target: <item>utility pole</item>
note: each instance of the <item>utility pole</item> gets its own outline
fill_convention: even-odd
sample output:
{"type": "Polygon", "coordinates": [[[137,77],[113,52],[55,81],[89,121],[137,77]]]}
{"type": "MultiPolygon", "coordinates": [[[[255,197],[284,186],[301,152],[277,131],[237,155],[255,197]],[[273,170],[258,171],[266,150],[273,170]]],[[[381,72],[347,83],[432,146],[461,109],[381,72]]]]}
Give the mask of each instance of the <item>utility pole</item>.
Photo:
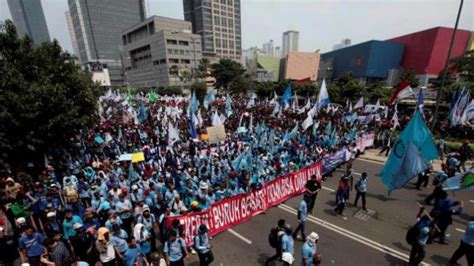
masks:
{"type": "Polygon", "coordinates": [[[456,20],[454,29],[451,40],[450,45],[448,52],[447,58],[445,63],[444,72],[441,85],[438,89],[436,100],[435,112],[433,118],[433,122],[431,125],[431,130],[433,130],[437,121],[438,118],[439,106],[441,98],[442,91],[447,77],[448,71],[449,62],[451,58],[451,53],[455,38],[461,13],[463,5],[463,0],[460,0],[460,4],[456,20]]]}

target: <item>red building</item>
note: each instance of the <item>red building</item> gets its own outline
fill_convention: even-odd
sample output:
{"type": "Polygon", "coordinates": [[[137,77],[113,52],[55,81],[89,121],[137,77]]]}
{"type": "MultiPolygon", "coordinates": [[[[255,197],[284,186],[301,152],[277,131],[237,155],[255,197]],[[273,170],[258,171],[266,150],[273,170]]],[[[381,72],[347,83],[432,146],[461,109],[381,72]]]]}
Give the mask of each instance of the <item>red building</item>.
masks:
{"type": "MultiPolygon", "coordinates": [[[[404,55],[403,56],[401,66],[404,69],[413,69],[416,73],[422,84],[426,84],[429,78],[436,77],[444,67],[446,61],[450,43],[454,29],[443,27],[437,27],[386,40],[393,42],[401,43],[405,45],[404,55]]],[[[466,51],[471,32],[470,31],[458,29],[456,35],[451,55],[451,58],[459,57],[466,51]]]]}

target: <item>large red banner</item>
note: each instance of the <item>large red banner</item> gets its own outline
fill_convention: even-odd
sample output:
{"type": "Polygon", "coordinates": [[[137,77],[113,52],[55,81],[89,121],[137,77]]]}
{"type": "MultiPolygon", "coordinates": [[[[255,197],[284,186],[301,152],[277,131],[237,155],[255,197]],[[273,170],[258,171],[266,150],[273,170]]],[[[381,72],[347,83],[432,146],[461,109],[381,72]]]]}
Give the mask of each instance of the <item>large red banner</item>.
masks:
{"type": "Polygon", "coordinates": [[[313,174],[317,176],[318,180],[322,179],[321,171],[321,161],[297,171],[275,179],[267,183],[259,190],[242,194],[219,201],[204,211],[191,213],[186,215],[170,218],[167,222],[168,226],[173,219],[179,219],[184,229],[183,236],[187,244],[191,245],[193,240],[193,236],[196,235],[198,227],[202,224],[206,224],[209,229],[209,235],[213,236],[225,230],[248,220],[253,216],[260,214],[270,208],[304,192],[306,182],[313,174]]]}

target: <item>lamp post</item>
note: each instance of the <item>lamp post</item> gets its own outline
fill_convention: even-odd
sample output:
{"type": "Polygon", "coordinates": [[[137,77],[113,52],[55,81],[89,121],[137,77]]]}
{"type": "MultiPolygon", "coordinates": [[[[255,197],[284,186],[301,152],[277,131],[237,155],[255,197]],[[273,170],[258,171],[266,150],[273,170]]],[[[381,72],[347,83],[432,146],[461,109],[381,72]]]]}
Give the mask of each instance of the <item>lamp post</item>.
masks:
{"type": "Polygon", "coordinates": [[[447,58],[445,64],[443,76],[441,85],[438,89],[436,100],[435,112],[433,118],[433,122],[431,125],[431,129],[433,130],[435,125],[437,121],[438,116],[439,106],[441,98],[442,90],[444,86],[448,72],[449,60],[450,62],[451,57],[451,53],[455,38],[461,13],[463,5],[463,0],[460,1],[459,9],[458,11],[454,29],[451,40],[448,52],[447,58]]]}

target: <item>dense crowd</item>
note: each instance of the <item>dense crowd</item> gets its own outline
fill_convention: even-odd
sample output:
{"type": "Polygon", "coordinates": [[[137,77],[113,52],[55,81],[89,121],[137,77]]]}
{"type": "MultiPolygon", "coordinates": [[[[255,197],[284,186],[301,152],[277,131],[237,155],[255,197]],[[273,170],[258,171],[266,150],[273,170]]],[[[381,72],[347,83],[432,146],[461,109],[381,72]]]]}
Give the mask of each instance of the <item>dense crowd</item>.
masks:
{"type": "Polygon", "coordinates": [[[66,149],[51,149],[45,157],[44,166],[30,164],[22,170],[4,171],[0,175],[1,201],[0,224],[1,250],[10,250],[0,255],[0,264],[9,265],[19,257],[31,265],[49,264],[68,265],[76,261],[94,266],[98,260],[104,265],[141,265],[161,257],[173,265],[180,265],[189,251],[197,250],[200,257],[208,254],[207,258],[212,262],[206,226],[201,227],[199,243],[188,249],[182,238],[182,227],[173,217],[209,208],[214,203],[225,198],[258,189],[274,178],[321,160],[323,156],[344,146],[353,147],[356,140],[370,128],[377,135],[376,142],[389,147],[392,125],[383,112],[370,113],[370,119],[351,119],[351,111],[341,106],[332,105],[316,109],[309,103],[305,111],[287,103],[249,98],[218,99],[199,107],[195,98],[165,97],[151,100],[139,95],[131,98],[110,94],[101,98],[99,105],[100,123],[94,128],[83,129],[72,141],[74,147],[66,149]],[[206,141],[206,127],[223,123],[226,133],[225,140],[214,145],[206,141]],[[120,159],[122,154],[142,153],[145,157],[138,162],[120,159]],[[307,117],[306,112],[312,110],[314,118],[310,126],[303,128],[307,117]],[[163,245],[163,249],[158,249],[156,239],[163,245]]]}

